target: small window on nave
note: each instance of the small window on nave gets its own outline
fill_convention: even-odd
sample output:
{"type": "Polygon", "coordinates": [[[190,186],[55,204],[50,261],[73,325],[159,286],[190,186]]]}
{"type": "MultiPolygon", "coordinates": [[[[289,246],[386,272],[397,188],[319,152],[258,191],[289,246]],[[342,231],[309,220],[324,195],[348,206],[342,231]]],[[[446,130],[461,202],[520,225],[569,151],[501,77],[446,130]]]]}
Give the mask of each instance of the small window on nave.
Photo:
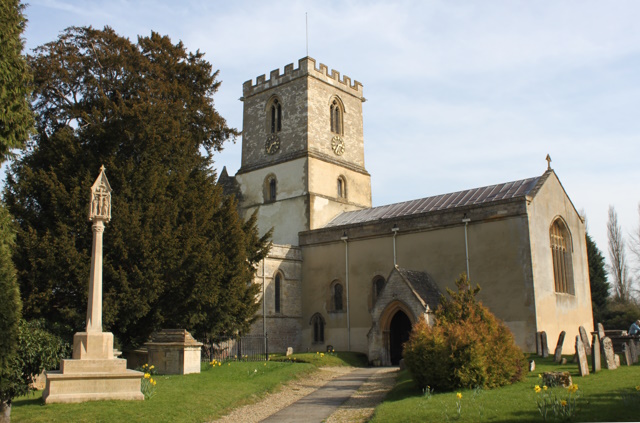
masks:
{"type": "Polygon", "coordinates": [[[340,198],[346,198],[346,181],[344,177],[340,176],[337,180],[337,197],[340,198]]]}
{"type": "Polygon", "coordinates": [[[325,321],[320,313],[315,313],[311,318],[310,324],[312,325],[313,329],[313,343],[315,344],[320,343],[324,343],[324,333],[325,321]]]}
{"type": "Polygon", "coordinates": [[[337,99],[332,99],[330,106],[330,122],[331,132],[338,135],[343,135],[343,112],[342,107],[340,103],[337,99]]]}
{"type": "Polygon", "coordinates": [[[561,218],[557,218],[550,227],[550,240],[555,288],[556,293],[575,294],[573,277],[572,254],[571,236],[565,223],[561,218]]]}
{"type": "Polygon", "coordinates": [[[376,276],[372,281],[372,303],[371,307],[372,309],[375,305],[383,289],[385,284],[385,280],[384,277],[380,276],[376,276]]]}
{"type": "Polygon", "coordinates": [[[343,311],[343,288],[342,284],[336,282],[332,286],[332,299],[333,311],[340,312],[338,311],[343,311]]]}

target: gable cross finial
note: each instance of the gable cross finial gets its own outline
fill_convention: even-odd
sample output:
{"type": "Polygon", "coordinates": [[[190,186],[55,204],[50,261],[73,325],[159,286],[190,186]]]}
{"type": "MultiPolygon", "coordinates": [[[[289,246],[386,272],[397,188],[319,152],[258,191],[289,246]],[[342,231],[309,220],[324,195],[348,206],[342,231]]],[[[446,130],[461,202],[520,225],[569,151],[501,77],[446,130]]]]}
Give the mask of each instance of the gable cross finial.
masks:
{"type": "Polygon", "coordinates": [[[548,153],[545,160],[548,162],[548,166],[547,170],[551,170],[551,165],[550,165],[552,160],[551,159],[550,155],[548,153]]]}

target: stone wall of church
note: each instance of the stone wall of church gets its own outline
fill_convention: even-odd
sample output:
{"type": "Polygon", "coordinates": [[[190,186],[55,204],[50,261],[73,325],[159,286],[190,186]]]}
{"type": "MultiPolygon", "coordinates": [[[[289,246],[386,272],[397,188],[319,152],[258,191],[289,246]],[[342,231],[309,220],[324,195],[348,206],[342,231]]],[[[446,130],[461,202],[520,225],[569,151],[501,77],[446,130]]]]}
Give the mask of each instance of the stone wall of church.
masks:
{"type": "MultiPolygon", "coordinates": [[[[442,291],[455,287],[454,281],[466,268],[463,214],[467,213],[471,221],[468,227],[468,236],[471,280],[482,287],[479,299],[511,328],[518,344],[527,351],[535,350],[535,344],[529,344],[529,335],[536,332],[533,280],[529,250],[528,224],[524,200],[468,209],[453,213],[442,213],[348,227],[349,271],[352,349],[366,353],[366,334],[372,326],[370,303],[372,295],[372,283],[375,276],[382,275],[387,278],[393,267],[393,239],[391,228],[395,222],[399,228],[396,242],[398,266],[429,273],[442,291]]],[[[330,303],[330,285],[334,280],[346,282],[345,258],[345,243],[339,239],[345,228],[319,230],[302,234],[301,243],[303,253],[302,322],[307,322],[316,311],[327,317],[326,342],[335,345],[342,343],[346,327],[346,318],[331,318],[330,303]]],[[[303,346],[311,342],[312,331],[303,324],[303,346]]]]}
{"type": "Polygon", "coordinates": [[[257,318],[251,328],[250,334],[261,335],[266,331],[268,335],[270,352],[285,352],[288,346],[298,350],[300,349],[301,285],[301,264],[302,258],[300,248],[284,245],[273,245],[268,257],[259,265],[254,278],[254,283],[264,286],[264,296],[260,294],[261,305],[257,313],[257,318]],[[276,299],[275,278],[278,273],[281,279],[280,300],[280,310],[276,311],[276,299]]]}
{"type": "MultiPolygon", "coordinates": [[[[535,298],[537,331],[546,331],[550,349],[554,348],[561,331],[566,331],[566,340],[573,340],[578,333],[579,326],[584,326],[588,332],[593,331],[593,320],[584,223],[575,209],[555,174],[551,173],[547,181],[536,195],[528,207],[532,249],[533,274],[536,281],[535,298]],[[574,294],[555,292],[554,273],[550,239],[550,228],[556,218],[561,219],[569,228],[574,294]]],[[[573,354],[575,349],[574,343],[564,341],[563,354],[573,354]]]]}

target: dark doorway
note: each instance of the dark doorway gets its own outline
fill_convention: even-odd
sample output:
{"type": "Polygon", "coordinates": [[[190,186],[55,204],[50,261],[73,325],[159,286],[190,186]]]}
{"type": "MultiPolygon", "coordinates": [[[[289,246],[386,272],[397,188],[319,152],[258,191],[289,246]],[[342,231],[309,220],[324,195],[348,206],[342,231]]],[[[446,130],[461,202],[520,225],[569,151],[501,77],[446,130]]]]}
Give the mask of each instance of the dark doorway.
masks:
{"type": "Polygon", "coordinates": [[[397,311],[393,317],[390,324],[390,332],[389,336],[390,340],[390,359],[392,365],[398,365],[401,358],[402,358],[403,344],[409,339],[409,335],[412,328],[411,322],[407,315],[402,311],[397,311]]]}

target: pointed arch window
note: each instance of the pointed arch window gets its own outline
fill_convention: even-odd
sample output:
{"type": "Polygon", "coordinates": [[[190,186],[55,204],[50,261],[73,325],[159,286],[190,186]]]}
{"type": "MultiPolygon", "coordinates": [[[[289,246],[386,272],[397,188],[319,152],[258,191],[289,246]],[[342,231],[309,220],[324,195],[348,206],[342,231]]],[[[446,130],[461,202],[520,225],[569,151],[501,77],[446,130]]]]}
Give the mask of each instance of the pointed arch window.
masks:
{"type": "Polygon", "coordinates": [[[333,311],[339,312],[343,310],[343,288],[342,284],[335,282],[332,287],[332,299],[333,311]]]}
{"type": "Polygon", "coordinates": [[[280,101],[276,98],[271,102],[270,111],[270,133],[274,134],[281,131],[282,127],[282,107],[280,101]]]}
{"type": "Polygon", "coordinates": [[[550,241],[553,266],[555,289],[556,293],[561,293],[574,294],[573,268],[572,263],[572,243],[570,233],[565,223],[561,218],[557,218],[550,227],[550,241]]]}
{"type": "Polygon", "coordinates": [[[281,313],[281,293],[282,275],[278,272],[275,277],[274,284],[274,305],[275,313],[281,313]]]}
{"type": "Polygon", "coordinates": [[[331,101],[330,108],[330,122],[331,132],[338,135],[343,135],[343,110],[342,106],[340,102],[336,97],[331,101]]]}
{"type": "Polygon", "coordinates": [[[324,333],[325,321],[320,313],[315,313],[311,318],[310,324],[312,325],[313,331],[313,343],[324,343],[324,333]]]}
{"type": "Polygon", "coordinates": [[[275,202],[277,198],[277,180],[274,174],[270,174],[265,178],[263,190],[264,200],[265,203],[275,202]]]}

